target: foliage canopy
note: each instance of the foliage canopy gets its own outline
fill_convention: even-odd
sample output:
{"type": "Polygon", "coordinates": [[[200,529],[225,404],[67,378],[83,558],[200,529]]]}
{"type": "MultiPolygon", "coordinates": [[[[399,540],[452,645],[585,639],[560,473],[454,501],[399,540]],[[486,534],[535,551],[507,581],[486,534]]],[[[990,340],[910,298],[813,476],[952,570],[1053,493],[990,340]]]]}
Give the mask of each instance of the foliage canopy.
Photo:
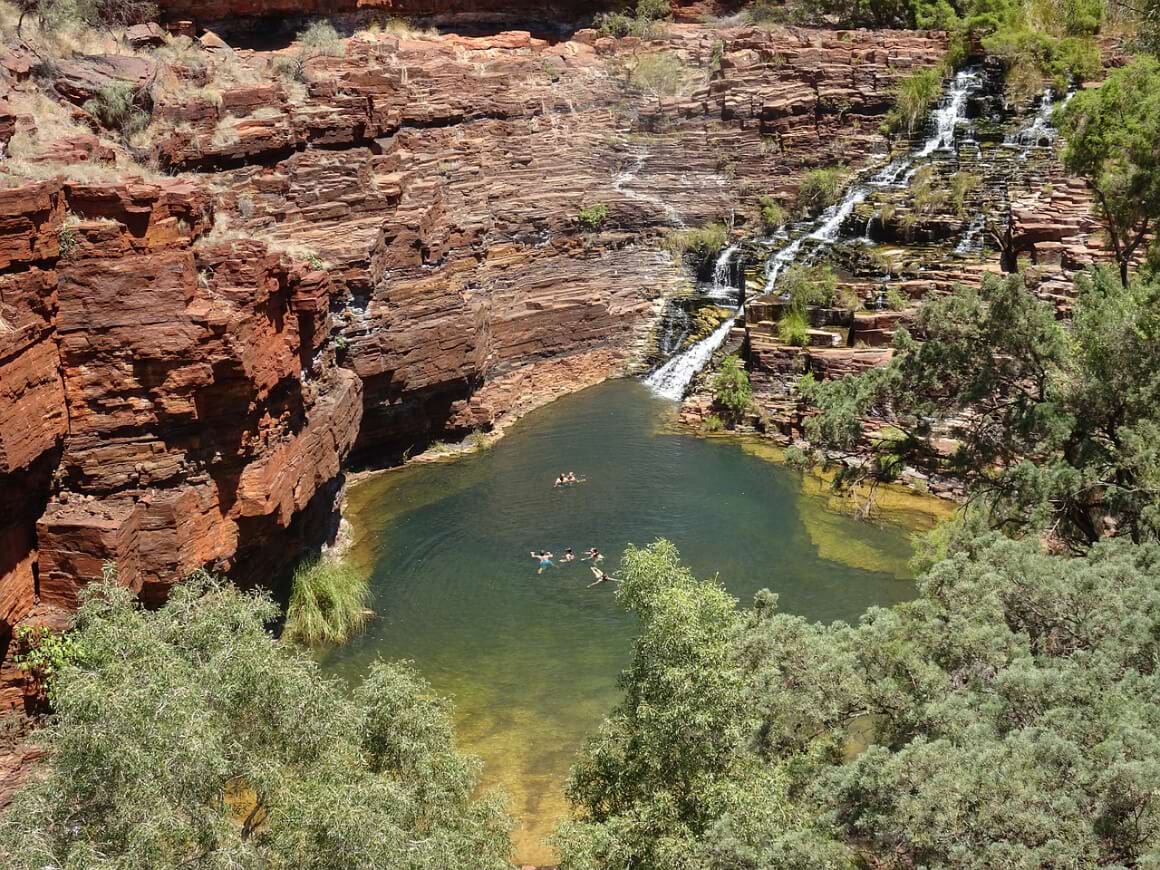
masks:
{"type": "Polygon", "coordinates": [[[672,870],[694,867],[845,867],[887,856],[899,866],[969,867],[1145,864],[1160,858],[1160,815],[1152,796],[1160,785],[1160,684],[1153,670],[1160,633],[1160,549],[1119,540],[1098,544],[1083,558],[1063,559],[964,522],[944,535],[938,558],[921,579],[919,600],[890,609],[872,609],[857,626],[816,624],[776,611],[776,596],[761,592],[751,613],[742,614],[718,583],[695,581],[666,541],[627,552],[618,597],[641,621],[641,634],[622,680],[626,696],[587,746],[568,783],[577,813],[557,834],[565,870],[636,866],[672,870]]]}
{"type": "Polygon", "coordinates": [[[263,626],[278,610],[266,597],[246,594],[201,573],[174,587],[168,602],[154,613],[139,608],[127,590],[106,583],[92,588],[78,612],[73,637],[84,654],[52,675],[54,717],[36,739],[48,748],[47,772],[20,791],[0,820],[0,855],[8,868],[194,867],[353,868],[506,867],[509,849],[507,814],[493,796],[476,800],[477,764],[454,751],[448,710],[409,666],[375,664],[355,693],[320,675],[316,662],[271,638],[263,626]]]}

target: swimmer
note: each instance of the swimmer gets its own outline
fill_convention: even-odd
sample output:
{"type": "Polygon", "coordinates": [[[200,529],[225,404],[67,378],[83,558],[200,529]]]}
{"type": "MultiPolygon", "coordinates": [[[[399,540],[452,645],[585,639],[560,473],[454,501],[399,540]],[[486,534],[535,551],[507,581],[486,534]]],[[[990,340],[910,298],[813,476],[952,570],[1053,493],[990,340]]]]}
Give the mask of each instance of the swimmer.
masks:
{"type": "Polygon", "coordinates": [[[577,478],[574,472],[568,472],[565,478],[566,482],[570,484],[577,482],[577,478]]]}
{"type": "Polygon", "coordinates": [[[564,552],[561,558],[563,562],[570,562],[574,561],[575,557],[574,553],[572,548],[568,547],[569,548],[565,548],[564,552]]]}
{"type": "Polygon", "coordinates": [[[545,568],[555,567],[552,561],[553,553],[546,551],[533,551],[529,554],[534,558],[539,560],[539,566],[536,574],[541,574],[545,568]]]}
{"type": "Polygon", "coordinates": [[[555,487],[560,487],[564,485],[568,482],[564,474],[559,474],[556,479],[553,485],[555,487]]]}
{"type": "Polygon", "coordinates": [[[603,562],[604,556],[597,548],[594,547],[585,552],[584,560],[591,560],[595,566],[603,562]]]}
{"type": "Polygon", "coordinates": [[[597,578],[592,584],[588,584],[588,589],[605,582],[610,581],[616,583],[620,583],[619,579],[612,577],[602,570],[593,566],[590,569],[595,577],[597,578]]]}

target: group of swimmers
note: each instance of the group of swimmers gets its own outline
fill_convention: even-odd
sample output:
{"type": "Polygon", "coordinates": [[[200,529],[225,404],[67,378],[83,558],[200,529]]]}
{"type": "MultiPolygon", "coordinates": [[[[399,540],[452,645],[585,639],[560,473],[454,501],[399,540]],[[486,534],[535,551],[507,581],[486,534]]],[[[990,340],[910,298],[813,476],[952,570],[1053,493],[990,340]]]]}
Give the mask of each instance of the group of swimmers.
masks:
{"type": "MultiPolygon", "coordinates": [[[[581,561],[590,561],[594,563],[589,567],[596,579],[588,588],[608,581],[620,582],[617,578],[611,577],[599,567],[605,558],[597,548],[593,547],[586,551],[581,561]]],[[[532,551],[530,555],[540,563],[536,574],[541,574],[547,568],[556,567],[553,561],[554,554],[549,551],[542,550],[540,551],[532,551]]],[[[577,559],[571,547],[565,549],[560,559],[561,563],[570,563],[577,559]]]]}
{"type": "Polygon", "coordinates": [[[568,472],[566,473],[560,473],[557,477],[553,485],[555,487],[560,487],[579,483],[586,482],[586,478],[578,478],[574,472],[568,472]]]}

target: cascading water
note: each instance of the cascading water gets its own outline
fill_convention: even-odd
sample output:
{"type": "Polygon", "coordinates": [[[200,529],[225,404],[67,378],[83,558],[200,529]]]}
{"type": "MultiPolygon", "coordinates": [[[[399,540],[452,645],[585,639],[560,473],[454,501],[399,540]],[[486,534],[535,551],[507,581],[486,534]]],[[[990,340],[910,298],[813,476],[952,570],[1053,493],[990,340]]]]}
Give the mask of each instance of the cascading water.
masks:
{"type": "MultiPolygon", "coordinates": [[[[1008,141],[1021,146],[1020,160],[1026,160],[1036,147],[1045,147],[1054,142],[1057,132],[1052,122],[1052,117],[1057,106],[1054,102],[1054,92],[1049,86],[1042,96],[1038,110],[1030,125],[1015,133],[1008,141]]],[[[1074,89],[1065,94],[1058,107],[1066,106],[1075,93],[1074,89]]]]}
{"type": "MultiPolygon", "coordinates": [[[[942,149],[953,148],[956,127],[964,118],[968,98],[982,87],[983,80],[977,69],[967,69],[958,73],[932,117],[934,132],[923,144],[906,157],[892,161],[880,170],[868,181],[851,185],[841,202],[829,208],[802,234],[787,244],[767,261],[765,291],[770,293],[784,269],[798,258],[804,243],[808,240],[816,243],[815,250],[829,246],[838,240],[842,226],[856,207],[875,189],[905,185],[913,173],[915,161],[942,149]]],[[[740,308],[712,334],[670,360],[646,378],[644,382],[660,396],[675,400],[681,399],[688,385],[726,339],[740,312],[740,308]]],[[[723,253],[717,264],[729,262],[723,253]]]]}
{"type": "Polygon", "coordinates": [[[958,72],[941,105],[934,111],[935,133],[914,156],[925,157],[937,150],[953,147],[956,128],[959,122],[964,119],[964,110],[969,96],[982,85],[981,74],[973,68],[958,72]]]}
{"type": "Polygon", "coordinates": [[[735,244],[725,248],[720,255],[715,263],[713,285],[714,290],[729,289],[730,267],[733,256],[737,253],[739,246],[735,244]]]}
{"type": "Polygon", "coordinates": [[[979,213],[968,226],[954,250],[955,254],[970,254],[982,249],[982,233],[985,221],[983,215],[979,213]]]}
{"type": "Polygon", "coordinates": [[[664,398],[680,401],[686,388],[693,378],[706,364],[720,345],[725,341],[737,318],[739,309],[708,337],[697,343],[683,353],[674,357],[646,378],[644,382],[658,395],[664,398]]]}
{"type": "Polygon", "coordinates": [[[873,175],[867,182],[851,184],[842,201],[826,210],[813,226],[812,231],[808,231],[783,248],[767,262],[765,292],[771,292],[785,267],[796,260],[804,242],[808,240],[819,242],[821,248],[830,245],[839,238],[842,226],[856,207],[875,189],[905,186],[916,171],[915,162],[939,150],[953,147],[956,127],[964,120],[968,98],[982,88],[983,80],[978,70],[969,69],[958,72],[940,105],[933,113],[932,119],[934,130],[929,138],[909,155],[892,161],[873,175]]]}

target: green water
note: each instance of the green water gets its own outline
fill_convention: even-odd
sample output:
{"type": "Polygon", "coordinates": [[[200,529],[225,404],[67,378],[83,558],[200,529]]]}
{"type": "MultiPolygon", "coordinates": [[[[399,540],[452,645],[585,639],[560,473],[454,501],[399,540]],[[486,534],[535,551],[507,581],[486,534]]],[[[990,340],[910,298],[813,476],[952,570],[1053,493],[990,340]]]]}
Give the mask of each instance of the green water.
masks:
{"type": "Polygon", "coordinates": [[[612,583],[586,589],[592,578],[585,562],[537,572],[530,550],[602,549],[611,575],[625,546],[665,537],[676,543],[688,564],[701,576],[715,574],[745,603],[762,587],[778,592],[782,609],[818,620],[856,619],[869,605],[898,603],[913,596],[904,565],[910,554],[909,536],[900,526],[866,524],[828,510],[825,497],[805,494],[795,474],[753,455],[735,441],[703,439],[667,431],[674,407],[634,381],[612,381],[556,402],[519,421],[493,448],[452,462],[414,465],[353,486],[347,511],[356,529],[355,557],[371,570],[376,618],[365,635],[327,657],[325,666],[354,680],[375,657],[413,659],[438,691],[456,701],[459,744],[485,761],[485,784],[504,787],[522,824],[515,836],[517,858],[526,862],[550,859],[542,840],[565,810],[561,788],[576,749],[617,699],[616,676],[626,663],[634,632],[633,620],[615,606],[612,583]],[[559,491],[552,486],[557,472],[572,470],[589,482],[559,491]]]}

